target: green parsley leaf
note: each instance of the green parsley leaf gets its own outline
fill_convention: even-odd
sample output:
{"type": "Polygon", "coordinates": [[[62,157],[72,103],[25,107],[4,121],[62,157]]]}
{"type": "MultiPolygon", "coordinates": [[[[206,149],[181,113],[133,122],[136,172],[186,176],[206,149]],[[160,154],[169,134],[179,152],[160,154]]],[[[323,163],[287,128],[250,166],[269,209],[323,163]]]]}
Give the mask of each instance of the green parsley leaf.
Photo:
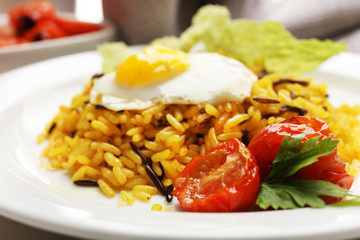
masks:
{"type": "Polygon", "coordinates": [[[271,184],[267,183],[262,184],[259,196],[257,200],[257,203],[261,208],[266,209],[270,207],[270,206],[275,209],[281,208],[284,209],[291,209],[303,207],[308,206],[315,208],[321,208],[326,205],[324,201],[319,197],[321,196],[344,197],[348,196],[348,190],[340,187],[330,182],[318,180],[292,179],[289,179],[276,183],[271,184]]]}
{"type": "Polygon", "coordinates": [[[333,152],[338,142],[337,140],[333,140],[329,137],[322,140],[318,142],[320,135],[309,139],[300,145],[301,141],[305,137],[305,133],[300,135],[296,135],[292,137],[292,139],[290,135],[285,136],[282,142],[281,142],[279,150],[273,162],[273,166],[272,170],[266,179],[265,182],[269,183],[274,182],[278,182],[296,173],[300,169],[313,163],[316,162],[318,157],[324,156],[329,154],[333,152]]]}
{"type": "Polygon", "coordinates": [[[335,203],[329,205],[329,206],[338,207],[342,207],[355,206],[359,206],[360,204],[360,196],[355,196],[351,194],[349,196],[354,198],[346,200],[345,200],[335,203]]]}
{"type": "Polygon", "coordinates": [[[319,141],[320,136],[313,137],[300,144],[306,134],[291,136],[285,136],[280,145],[278,153],[274,160],[272,169],[265,181],[260,184],[260,192],[257,201],[257,205],[264,209],[271,207],[275,209],[281,208],[284,209],[290,209],[308,206],[318,208],[324,207],[325,203],[319,196],[343,197],[349,196],[348,191],[330,182],[319,180],[289,179],[287,178],[293,175],[299,170],[317,161],[318,157],[324,156],[333,152],[338,142],[330,138],[325,138],[319,141]]]}

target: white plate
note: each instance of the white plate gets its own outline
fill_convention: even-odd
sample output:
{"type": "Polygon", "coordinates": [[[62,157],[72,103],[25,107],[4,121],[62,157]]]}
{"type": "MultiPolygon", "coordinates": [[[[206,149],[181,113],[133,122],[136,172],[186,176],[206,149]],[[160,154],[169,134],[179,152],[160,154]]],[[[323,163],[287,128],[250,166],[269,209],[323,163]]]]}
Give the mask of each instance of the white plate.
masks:
{"type": "MultiPolygon", "coordinates": [[[[23,44],[5,47],[0,48],[0,73],[31,63],[60,56],[96,49],[97,44],[104,42],[113,40],[115,36],[115,29],[113,25],[106,21],[101,24],[105,27],[98,31],[82,34],[67,37],[23,44]]],[[[8,22],[6,14],[0,14],[0,25],[6,24],[8,22]]],[[[73,14],[69,13],[61,13],[61,15],[68,17],[73,17],[73,14]]]]}
{"type": "MultiPolygon", "coordinates": [[[[62,171],[50,172],[42,168],[39,156],[43,147],[36,144],[36,136],[57,111],[60,104],[69,105],[72,97],[83,89],[84,84],[94,74],[100,72],[101,59],[97,52],[88,52],[58,58],[27,66],[4,74],[0,76],[0,157],[1,164],[0,173],[0,214],[4,216],[32,226],[56,232],[85,238],[108,239],[305,239],[334,239],[360,237],[360,207],[312,209],[308,208],[294,210],[236,213],[191,213],[179,211],[176,201],[172,204],[173,212],[157,212],[149,211],[153,203],[165,204],[162,196],[155,196],[150,203],[137,202],[134,206],[122,207],[117,206],[118,195],[112,199],[108,199],[92,188],[75,187],[66,173],[62,171]]],[[[321,66],[313,75],[320,81],[327,81],[331,100],[334,104],[360,102],[358,91],[360,87],[360,74],[356,67],[360,65],[360,56],[347,53],[335,57],[321,66]]]]}

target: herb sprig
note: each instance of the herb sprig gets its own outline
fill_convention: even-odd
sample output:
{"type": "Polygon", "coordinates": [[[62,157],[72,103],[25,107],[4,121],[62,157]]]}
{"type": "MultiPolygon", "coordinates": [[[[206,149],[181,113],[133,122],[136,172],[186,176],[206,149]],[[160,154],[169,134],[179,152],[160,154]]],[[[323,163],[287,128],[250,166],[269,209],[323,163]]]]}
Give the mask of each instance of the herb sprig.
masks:
{"type": "Polygon", "coordinates": [[[269,175],[260,185],[260,192],[257,201],[257,205],[264,210],[270,207],[274,209],[292,209],[307,206],[318,208],[323,208],[326,204],[320,196],[328,196],[342,198],[348,196],[356,197],[354,199],[334,204],[332,206],[349,206],[360,205],[360,197],[350,194],[348,190],[340,187],[330,182],[321,180],[314,180],[296,179],[288,178],[301,169],[317,161],[319,157],[327,155],[333,152],[338,142],[337,140],[332,140],[330,137],[319,140],[320,136],[313,137],[305,141],[300,145],[301,142],[305,136],[305,134],[291,136],[287,134],[282,141],[278,153],[273,162],[273,167],[269,175]]]}

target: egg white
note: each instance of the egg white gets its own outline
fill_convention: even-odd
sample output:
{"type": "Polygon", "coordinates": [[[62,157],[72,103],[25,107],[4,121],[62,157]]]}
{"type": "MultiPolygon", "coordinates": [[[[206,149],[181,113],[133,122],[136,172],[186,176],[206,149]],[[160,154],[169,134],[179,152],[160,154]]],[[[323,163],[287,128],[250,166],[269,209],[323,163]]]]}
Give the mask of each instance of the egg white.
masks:
{"type": "Polygon", "coordinates": [[[216,53],[189,53],[189,59],[190,67],[183,73],[173,78],[159,84],[143,87],[131,87],[119,86],[115,80],[115,72],[105,75],[96,81],[90,93],[90,99],[92,103],[101,105],[113,111],[128,110],[135,110],[144,109],[156,104],[215,104],[230,101],[242,101],[245,97],[250,96],[251,87],[256,80],[257,82],[257,76],[255,75],[240,62],[234,59],[223,56],[216,53]],[[102,94],[101,102],[96,102],[95,99],[98,94],[102,94]]]}

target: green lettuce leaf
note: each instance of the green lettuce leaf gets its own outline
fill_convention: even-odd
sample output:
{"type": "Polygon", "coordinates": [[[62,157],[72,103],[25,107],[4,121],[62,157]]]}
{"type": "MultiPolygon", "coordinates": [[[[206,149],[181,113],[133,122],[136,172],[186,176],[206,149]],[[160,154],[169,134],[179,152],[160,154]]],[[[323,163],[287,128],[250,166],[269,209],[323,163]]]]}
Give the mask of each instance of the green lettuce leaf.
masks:
{"type": "Polygon", "coordinates": [[[161,38],[155,39],[155,40],[151,42],[151,44],[158,45],[166,46],[175,49],[180,49],[181,47],[181,43],[180,39],[174,36],[166,36],[161,38]]]}
{"type": "MultiPolygon", "coordinates": [[[[247,65],[252,66],[258,62],[263,61],[267,71],[285,74],[301,74],[309,72],[314,69],[321,63],[330,57],[347,49],[346,45],[342,42],[333,42],[330,40],[323,41],[315,39],[298,39],[285,29],[281,23],[268,21],[262,22],[258,22],[242,19],[232,20],[229,10],[226,7],[214,5],[206,5],[198,10],[192,20],[192,24],[179,37],[169,36],[153,40],[152,44],[159,44],[188,52],[195,45],[200,42],[204,43],[208,51],[213,52],[220,52],[224,54],[235,58],[247,65]]],[[[109,43],[98,46],[98,48],[104,58],[103,69],[105,73],[114,71],[121,62],[130,55],[131,51],[124,43],[109,43]]]]}
{"type": "Polygon", "coordinates": [[[109,73],[115,71],[117,67],[118,66],[127,58],[132,54],[131,50],[125,43],[121,42],[113,42],[109,43],[104,43],[98,46],[97,48],[101,55],[102,55],[103,61],[102,69],[104,74],[109,73]]]}
{"type": "Polygon", "coordinates": [[[257,22],[243,19],[231,20],[231,16],[229,11],[226,7],[213,5],[208,5],[201,8],[193,18],[191,26],[182,33],[174,45],[175,37],[171,38],[167,37],[159,41],[163,44],[171,47],[175,47],[188,52],[193,46],[199,42],[205,43],[207,50],[212,52],[219,51],[235,58],[249,66],[263,59],[267,71],[288,74],[302,74],[310,71],[314,69],[321,63],[330,57],[348,49],[343,41],[337,43],[330,40],[321,41],[316,39],[304,39],[300,40],[296,38],[284,28],[282,24],[277,22],[257,22]]]}

